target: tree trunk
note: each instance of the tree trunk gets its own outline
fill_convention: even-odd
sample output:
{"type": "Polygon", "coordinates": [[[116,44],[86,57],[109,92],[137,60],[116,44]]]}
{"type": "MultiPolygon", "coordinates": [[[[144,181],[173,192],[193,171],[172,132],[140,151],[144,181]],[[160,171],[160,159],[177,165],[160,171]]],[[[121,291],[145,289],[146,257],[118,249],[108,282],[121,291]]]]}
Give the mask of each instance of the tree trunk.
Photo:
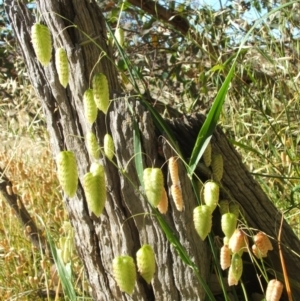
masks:
{"type": "MultiPolygon", "coordinates": [[[[37,60],[31,44],[30,29],[35,20],[24,4],[19,1],[5,0],[8,15],[28,68],[29,75],[44,110],[54,156],[66,149],[74,152],[78,163],[79,185],[75,198],[65,199],[70,220],[74,228],[77,251],[82,260],[95,300],[204,300],[205,292],[195,275],[194,271],[181,260],[175,249],[167,240],[153,212],[141,193],[133,158],[133,117],[138,123],[144,156],[144,167],[154,165],[160,167],[171,154],[171,150],[164,143],[162,156],[156,130],[153,124],[150,113],[136,100],[132,98],[128,100],[134,111],[134,118],[129,112],[126,97],[119,97],[113,101],[106,116],[101,112],[92,128],[101,146],[107,130],[114,138],[116,155],[113,161],[126,172],[121,172],[107,159],[103,159],[107,182],[107,200],[103,214],[98,218],[89,212],[81,182],[92,161],[85,146],[84,136],[90,129],[83,115],[82,97],[85,90],[89,88],[90,75],[99,72],[106,74],[110,87],[110,98],[113,99],[115,94],[119,95],[120,89],[115,68],[108,58],[113,57],[111,49],[106,43],[106,29],[104,19],[95,2],[88,0],[57,0],[37,1],[38,11],[54,37],[54,50],[61,46],[67,50],[70,69],[70,81],[66,90],[60,85],[56,71],[53,56],[50,64],[44,69],[37,60]],[[134,257],[137,250],[145,243],[151,244],[155,251],[157,270],[154,279],[149,286],[139,277],[132,297],[120,292],[112,275],[112,261],[115,256],[126,254],[134,257]],[[101,50],[84,36],[82,31],[92,37],[106,54],[97,64],[101,50]],[[65,29],[72,22],[77,26],[65,29]]],[[[223,183],[222,194],[239,202],[244,210],[248,226],[259,229],[276,238],[280,215],[243,165],[240,158],[219,128],[212,139],[215,152],[220,152],[225,157],[225,173],[223,183]]],[[[185,203],[185,208],[182,213],[178,212],[172,204],[166,217],[167,222],[198,268],[203,280],[209,282],[211,256],[208,241],[202,242],[194,229],[192,222],[192,212],[197,203],[189,180],[182,164],[180,164],[181,181],[185,203]]],[[[188,157],[203,120],[200,116],[169,121],[178,141],[188,157]]],[[[300,254],[299,240],[285,222],[283,228],[282,243],[300,254]]],[[[284,254],[289,276],[296,281],[300,263],[299,258],[286,250],[284,254]]],[[[269,254],[273,269],[281,271],[278,250],[274,241],[275,250],[269,254]]],[[[201,178],[205,180],[209,175],[200,170],[201,178]]],[[[168,188],[171,183],[163,167],[168,188]]],[[[293,290],[295,298],[300,298],[299,291],[293,290]]]]}

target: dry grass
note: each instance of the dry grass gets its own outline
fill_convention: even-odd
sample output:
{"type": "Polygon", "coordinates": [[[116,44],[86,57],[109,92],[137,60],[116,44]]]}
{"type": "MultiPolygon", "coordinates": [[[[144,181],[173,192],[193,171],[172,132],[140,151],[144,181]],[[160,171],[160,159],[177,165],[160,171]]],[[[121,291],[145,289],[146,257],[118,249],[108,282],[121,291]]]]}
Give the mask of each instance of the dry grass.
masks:
{"type": "MultiPolygon", "coordinates": [[[[64,209],[62,197],[57,178],[55,164],[47,141],[39,139],[35,140],[28,136],[13,142],[14,147],[0,151],[0,158],[1,166],[5,168],[5,174],[13,182],[13,191],[17,193],[37,225],[44,232],[43,226],[39,222],[39,216],[43,221],[59,249],[60,248],[59,239],[70,236],[69,230],[66,226],[67,216],[64,209]]],[[[4,199],[0,196],[0,292],[0,300],[44,300],[48,298],[53,299],[56,293],[62,295],[62,291],[58,284],[58,278],[48,252],[44,256],[40,249],[33,247],[26,231],[22,226],[14,212],[4,199]]],[[[82,285],[86,285],[83,280],[82,267],[76,254],[72,251],[71,256],[73,272],[78,275],[78,294],[82,292],[82,285]]]]}

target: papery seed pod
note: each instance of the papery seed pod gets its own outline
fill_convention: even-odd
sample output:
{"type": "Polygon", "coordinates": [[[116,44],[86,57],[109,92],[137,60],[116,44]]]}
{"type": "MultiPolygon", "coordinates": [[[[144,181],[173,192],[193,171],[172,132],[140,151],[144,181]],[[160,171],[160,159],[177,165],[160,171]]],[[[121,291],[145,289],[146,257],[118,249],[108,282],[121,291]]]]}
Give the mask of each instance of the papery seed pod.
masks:
{"type": "Polygon", "coordinates": [[[226,213],[230,212],[229,209],[229,201],[227,200],[221,200],[219,203],[219,210],[221,215],[225,214],[226,213]]]}
{"type": "Polygon", "coordinates": [[[212,213],[214,211],[218,204],[219,198],[219,186],[216,182],[212,181],[207,181],[209,182],[204,183],[203,192],[203,197],[205,204],[209,207],[210,207],[212,213]]]}
{"type": "Polygon", "coordinates": [[[260,232],[256,234],[253,239],[255,244],[261,252],[263,254],[268,254],[266,253],[270,250],[273,250],[273,247],[270,240],[266,234],[262,232],[260,232]]]}
{"type": "Polygon", "coordinates": [[[66,53],[65,49],[64,49],[60,47],[60,48],[57,49],[55,55],[55,62],[58,75],[61,85],[65,88],[67,87],[69,80],[69,69],[67,53],[66,53]]]}
{"type": "Polygon", "coordinates": [[[164,186],[164,182],[163,175],[162,171],[158,168],[146,168],[143,173],[144,184],[146,196],[147,196],[148,200],[153,207],[157,207],[162,197],[164,186]]]}
{"type": "Polygon", "coordinates": [[[168,197],[165,189],[163,189],[163,192],[162,197],[157,207],[157,208],[161,214],[166,214],[168,210],[168,197]]]}
{"type": "Polygon", "coordinates": [[[101,73],[98,73],[93,77],[92,84],[94,95],[94,100],[99,110],[103,111],[104,114],[106,114],[109,106],[109,89],[107,79],[105,75],[101,73]]]}
{"type": "Polygon", "coordinates": [[[178,167],[178,163],[176,158],[174,157],[170,157],[169,162],[169,171],[172,182],[174,185],[178,185],[179,183],[178,167]]]}
{"type": "Polygon", "coordinates": [[[182,195],[181,186],[179,185],[174,185],[174,183],[171,187],[171,194],[177,210],[180,211],[184,210],[183,209],[183,199],[182,195]]]}
{"type": "Polygon", "coordinates": [[[234,232],[236,228],[237,224],[237,217],[232,213],[226,213],[222,215],[221,220],[221,226],[222,230],[226,237],[230,238],[234,232]]]}
{"type": "Polygon", "coordinates": [[[135,286],[136,278],[136,269],[133,258],[129,256],[125,255],[123,256],[119,256],[113,259],[113,274],[116,281],[121,291],[125,292],[130,295],[132,294],[135,286]]]}
{"type": "Polygon", "coordinates": [[[33,47],[36,54],[37,58],[39,61],[43,66],[47,66],[49,63],[51,59],[52,49],[52,44],[50,32],[47,26],[37,23],[36,23],[32,26],[31,31],[31,35],[33,47]]]}
{"type": "Polygon", "coordinates": [[[243,264],[241,256],[238,254],[236,253],[232,255],[231,264],[229,269],[228,278],[228,282],[229,286],[236,285],[237,285],[239,280],[241,277],[243,270],[243,264]]]}
{"type": "Polygon", "coordinates": [[[90,211],[92,212],[98,217],[100,216],[104,208],[106,199],[105,182],[103,184],[103,177],[102,177],[98,174],[94,174],[90,172],[87,172],[83,178],[83,186],[85,193],[86,198],[90,211]]]}
{"type": "Polygon", "coordinates": [[[253,246],[252,244],[252,251],[255,256],[259,259],[261,259],[267,257],[267,253],[262,253],[260,249],[254,244],[253,246]]]}
{"type": "Polygon", "coordinates": [[[75,195],[77,189],[78,181],[78,175],[76,159],[74,153],[70,151],[63,151],[58,154],[56,159],[57,167],[57,173],[60,184],[63,190],[67,196],[72,197],[75,195]]]}
{"type": "Polygon", "coordinates": [[[213,154],[212,157],[211,167],[213,176],[213,179],[218,182],[222,179],[223,175],[223,158],[221,154],[213,154]]]}
{"type": "Polygon", "coordinates": [[[212,226],[212,219],[211,208],[206,205],[200,205],[193,210],[193,219],[195,228],[198,234],[203,241],[204,241],[207,236],[211,230],[212,226]]]}
{"type": "Polygon", "coordinates": [[[212,157],[211,154],[212,150],[211,143],[209,143],[206,148],[203,154],[203,159],[205,166],[209,167],[211,164],[212,157]]]}
{"type": "Polygon", "coordinates": [[[283,291],[283,284],[279,281],[275,279],[271,279],[273,280],[270,280],[267,286],[266,293],[266,301],[279,301],[283,291]]]}
{"type": "Polygon", "coordinates": [[[229,240],[229,245],[228,243],[229,248],[232,252],[233,253],[238,253],[240,254],[247,250],[248,240],[247,236],[246,235],[242,230],[238,229],[236,229],[233,234],[229,240]]]}
{"type": "Polygon", "coordinates": [[[115,37],[121,47],[123,47],[124,43],[124,32],[122,28],[118,27],[115,31],[115,37]]]}
{"type": "Polygon", "coordinates": [[[94,133],[92,132],[88,132],[86,135],[86,139],[85,137],[87,149],[90,155],[93,159],[98,160],[100,157],[100,147],[98,143],[97,139],[94,133]]]}
{"type": "Polygon", "coordinates": [[[230,250],[227,245],[223,245],[220,251],[220,265],[223,270],[228,269],[226,268],[230,267],[231,261],[231,257],[230,250]]]}
{"type": "Polygon", "coordinates": [[[115,152],[114,145],[114,144],[112,136],[109,134],[105,134],[104,139],[104,152],[106,156],[109,160],[112,160],[114,156],[114,150],[115,152]]]}
{"type": "Polygon", "coordinates": [[[153,250],[151,246],[149,245],[143,245],[138,251],[136,254],[136,257],[138,270],[141,275],[149,285],[154,275],[156,267],[155,264],[155,255],[153,250]]]}
{"type": "Polygon", "coordinates": [[[84,114],[85,117],[89,124],[93,124],[95,121],[97,117],[98,111],[98,109],[94,100],[94,96],[93,91],[92,89],[87,89],[84,94],[83,96],[84,114]]]}
{"type": "Polygon", "coordinates": [[[230,202],[229,205],[229,212],[230,212],[236,215],[237,219],[239,216],[239,204],[235,202],[230,202]]]}

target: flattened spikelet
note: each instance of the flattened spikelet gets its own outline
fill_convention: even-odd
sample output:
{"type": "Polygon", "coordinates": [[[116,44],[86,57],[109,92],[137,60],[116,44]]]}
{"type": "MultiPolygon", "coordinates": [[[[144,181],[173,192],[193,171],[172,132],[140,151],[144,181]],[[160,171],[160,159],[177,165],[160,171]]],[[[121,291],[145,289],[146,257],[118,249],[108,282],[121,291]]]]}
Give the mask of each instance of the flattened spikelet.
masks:
{"type": "Polygon", "coordinates": [[[135,285],[136,279],[136,270],[134,262],[132,257],[124,255],[125,256],[120,256],[116,257],[113,261],[113,274],[116,281],[121,291],[125,292],[130,295],[133,293],[135,285]]]}
{"type": "Polygon", "coordinates": [[[243,270],[243,264],[241,256],[239,254],[235,253],[232,257],[231,262],[230,269],[229,267],[228,282],[229,286],[233,285],[237,285],[240,278],[241,278],[243,270]]]}
{"type": "Polygon", "coordinates": [[[255,244],[258,248],[262,254],[267,255],[267,254],[269,250],[273,250],[273,247],[270,240],[266,234],[262,232],[260,232],[256,234],[253,239],[255,244]]]}
{"type": "Polygon", "coordinates": [[[114,145],[114,144],[112,136],[110,134],[106,134],[104,137],[104,152],[106,156],[109,160],[112,160],[114,156],[114,150],[115,152],[114,145]]]}
{"type": "Polygon", "coordinates": [[[57,167],[57,173],[60,184],[62,188],[67,196],[72,197],[75,195],[77,189],[78,181],[78,175],[76,159],[74,154],[70,151],[63,151],[58,154],[56,159],[57,167]]]}
{"type": "Polygon", "coordinates": [[[231,261],[231,256],[230,251],[227,245],[223,245],[220,251],[220,265],[223,270],[228,269],[226,268],[230,267],[231,261]]]}
{"type": "Polygon", "coordinates": [[[183,199],[182,195],[181,186],[179,185],[174,185],[174,183],[171,187],[171,194],[177,210],[180,211],[184,210],[183,209],[183,199]]]}
{"type": "Polygon", "coordinates": [[[254,245],[256,244],[252,245],[252,250],[253,254],[257,257],[255,258],[261,259],[267,257],[267,253],[262,253],[256,245],[254,245]]]}
{"type": "Polygon", "coordinates": [[[106,114],[109,106],[109,90],[108,83],[107,79],[105,75],[101,73],[99,73],[93,76],[92,85],[94,94],[94,98],[96,105],[100,111],[101,110],[104,114],[106,114]]]}
{"type": "Polygon", "coordinates": [[[222,230],[226,237],[230,238],[234,232],[236,228],[237,224],[237,217],[232,213],[226,213],[222,215],[221,220],[221,226],[222,230]]]}
{"type": "Polygon", "coordinates": [[[211,154],[212,150],[211,145],[211,143],[209,143],[206,148],[203,154],[203,159],[205,166],[209,167],[211,164],[211,158],[212,160],[211,154]]]}
{"type": "Polygon", "coordinates": [[[66,51],[62,48],[58,48],[56,51],[55,58],[55,62],[57,71],[61,85],[65,88],[67,87],[69,80],[69,70],[68,59],[66,51]]]}
{"type": "Polygon", "coordinates": [[[86,120],[90,123],[88,124],[93,124],[95,121],[97,117],[98,111],[98,109],[95,103],[94,98],[93,90],[91,89],[87,89],[85,92],[83,97],[84,113],[86,120]]]}
{"type": "Polygon", "coordinates": [[[105,171],[103,165],[95,162],[91,164],[90,168],[90,172],[95,176],[99,176],[98,189],[99,198],[101,199],[101,204],[106,202],[106,182],[105,171]]]}
{"type": "Polygon", "coordinates": [[[87,173],[86,173],[83,179],[83,186],[85,193],[86,198],[90,211],[92,212],[98,217],[100,216],[104,208],[106,199],[105,180],[99,173],[95,173],[89,172],[87,173]]]}
{"type": "Polygon", "coordinates": [[[49,63],[51,59],[52,49],[52,44],[50,32],[47,26],[40,24],[36,23],[32,26],[31,31],[31,35],[33,47],[36,54],[37,58],[43,66],[47,66],[49,63]]]}
{"type": "Polygon", "coordinates": [[[212,226],[212,218],[211,209],[206,205],[200,205],[193,210],[193,219],[195,228],[198,234],[202,240],[206,240],[205,239],[211,230],[212,226]]]}
{"type": "Polygon", "coordinates": [[[233,234],[229,240],[229,248],[232,252],[233,253],[242,253],[247,250],[248,240],[247,236],[245,234],[242,230],[238,229],[236,229],[233,234]]]}
{"type": "Polygon", "coordinates": [[[148,199],[148,200],[153,207],[157,207],[162,197],[163,192],[164,188],[164,182],[163,175],[162,171],[158,168],[146,168],[143,173],[144,184],[145,188],[145,192],[148,199]]]}
{"type": "Polygon", "coordinates": [[[279,281],[275,279],[271,279],[273,280],[270,280],[267,286],[266,295],[266,301],[279,301],[283,291],[283,284],[279,281]]]}
{"type": "Polygon", "coordinates": [[[168,197],[165,189],[163,189],[163,192],[162,197],[157,207],[157,208],[161,214],[166,214],[168,210],[168,197]]]}
{"type": "Polygon", "coordinates": [[[170,157],[169,162],[169,171],[172,182],[174,185],[178,185],[179,183],[178,166],[177,158],[173,157],[170,157]]]}
{"type": "Polygon", "coordinates": [[[212,168],[213,179],[218,182],[222,179],[223,175],[223,158],[221,154],[214,154],[213,156],[212,154],[211,170],[212,168]]]}
{"type": "Polygon", "coordinates": [[[155,264],[155,255],[153,250],[151,246],[149,245],[143,245],[138,251],[136,254],[136,257],[138,270],[141,275],[149,285],[154,275],[156,267],[155,264]]]}
{"type": "Polygon", "coordinates": [[[100,157],[100,148],[98,144],[97,139],[94,133],[92,132],[88,132],[86,135],[86,144],[88,151],[90,155],[93,159],[98,160],[100,157]]]}
{"type": "Polygon", "coordinates": [[[205,183],[203,189],[203,198],[205,203],[211,210],[212,213],[218,205],[219,197],[219,186],[216,182],[212,181],[209,181],[205,183]]]}

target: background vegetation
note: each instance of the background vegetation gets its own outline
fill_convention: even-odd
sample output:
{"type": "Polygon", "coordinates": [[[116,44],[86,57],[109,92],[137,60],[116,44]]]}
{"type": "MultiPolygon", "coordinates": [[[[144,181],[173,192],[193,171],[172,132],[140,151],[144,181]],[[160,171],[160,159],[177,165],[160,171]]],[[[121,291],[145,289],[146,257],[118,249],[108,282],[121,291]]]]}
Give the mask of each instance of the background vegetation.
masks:
{"type": "MultiPolygon", "coordinates": [[[[244,45],[237,63],[236,72],[223,108],[220,124],[243,158],[246,165],[274,203],[284,214],[296,233],[300,237],[299,220],[300,134],[299,121],[300,117],[299,84],[299,2],[294,1],[287,5],[265,1],[242,2],[238,5],[228,2],[222,5],[212,6],[195,1],[179,1],[157,2],[157,13],[161,7],[173,10],[189,24],[189,30],[183,33],[183,27],[170,24],[169,20],[161,21],[158,14],[148,14],[136,6],[131,5],[132,1],[99,1],[111,29],[122,28],[125,33],[124,51],[132,64],[132,71],[140,77],[139,89],[149,90],[153,99],[153,105],[166,118],[174,117],[174,108],[185,115],[200,112],[207,113],[229,70],[228,66],[250,28],[254,28],[244,45]]],[[[46,224],[57,247],[61,247],[59,237],[72,238],[64,210],[42,112],[26,74],[26,69],[16,46],[1,4],[0,81],[0,131],[1,135],[0,162],[22,200],[37,223],[43,228],[40,219],[46,224]]],[[[4,199],[0,202],[0,300],[28,300],[54,296],[59,297],[60,285],[50,261],[42,255],[39,249],[33,248],[26,236],[26,230],[22,228],[4,199]]],[[[85,300],[89,299],[83,271],[76,254],[72,253],[71,260],[73,273],[72,280],[78,293],[85,300]]],[[[128,94],[133,88],[126,75],[128,71],[124,60],[115,46],[115,61],[119,69],[120,81],[128,94]]]]}

